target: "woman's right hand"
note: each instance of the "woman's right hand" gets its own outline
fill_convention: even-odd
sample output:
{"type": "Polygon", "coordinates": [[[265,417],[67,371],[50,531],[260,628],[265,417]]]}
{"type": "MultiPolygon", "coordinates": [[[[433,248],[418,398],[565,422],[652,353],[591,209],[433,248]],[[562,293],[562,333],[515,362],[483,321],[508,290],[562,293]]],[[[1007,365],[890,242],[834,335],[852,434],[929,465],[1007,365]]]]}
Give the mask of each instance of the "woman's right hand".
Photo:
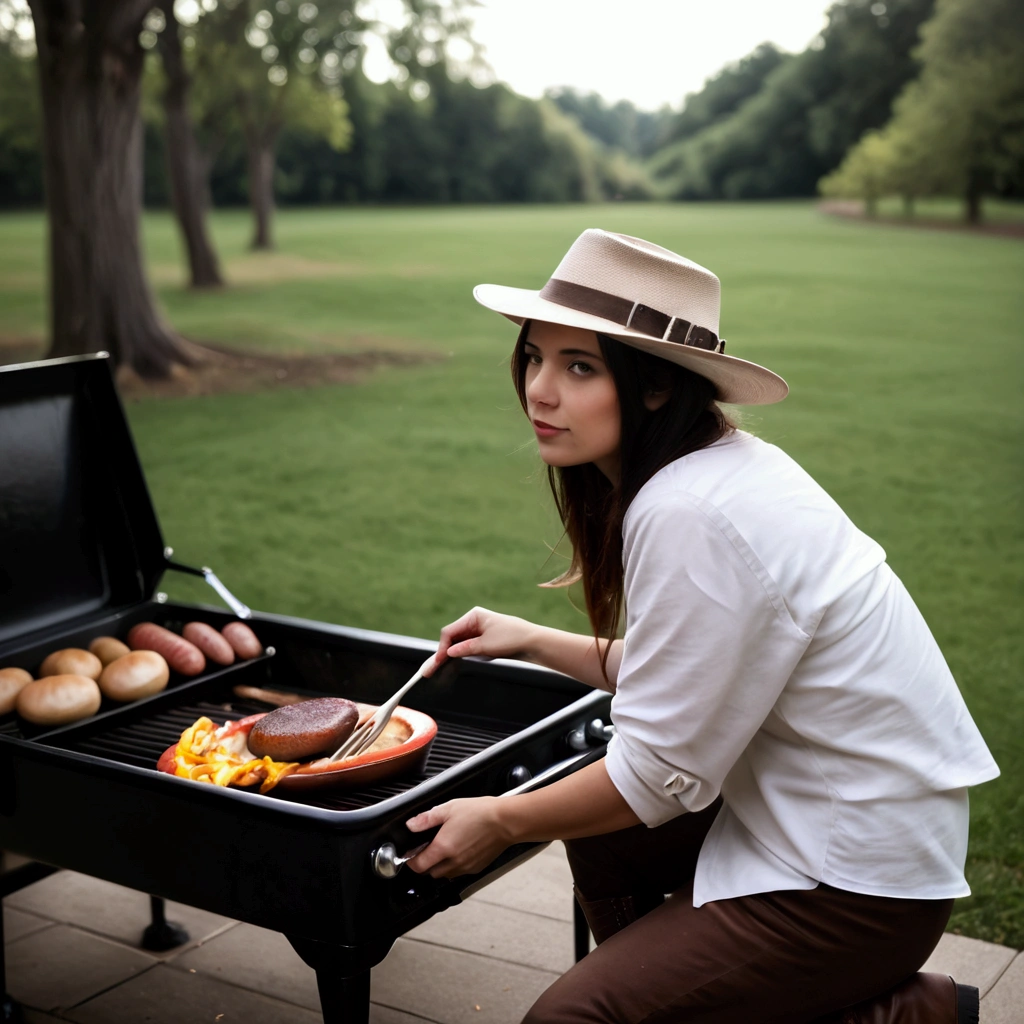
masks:
{"type": "Polygon", "coordinates": [[[529,658],[531,642],[539,627],[523,619],[491,611],[485,608],[475,607],[455,621],[442,629],[439,643],[433,666],[427,674],[431,674],[449,658],[458,658],[470,656],[529,658]]]}

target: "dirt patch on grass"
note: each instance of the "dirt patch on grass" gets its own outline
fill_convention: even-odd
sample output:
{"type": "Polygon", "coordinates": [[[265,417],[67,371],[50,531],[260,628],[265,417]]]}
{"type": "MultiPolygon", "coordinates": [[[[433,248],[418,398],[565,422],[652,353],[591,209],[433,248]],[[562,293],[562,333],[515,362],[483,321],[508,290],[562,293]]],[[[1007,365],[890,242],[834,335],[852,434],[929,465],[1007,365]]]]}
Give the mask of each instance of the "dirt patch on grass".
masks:
{"type": "MultiPolygon", "coordinates": [[[[355,384],[379,366],[409,366],[437,361],[444,358],[439,352],[414,352],[368,347],[361,351],[313,354],[254,352],[186,342],[186,349],[194,365],[175,367],[170,377],[162,380],[144,380],[127,367],[121,367],[116,374],[118,389],[126,402],[155,397],[165,398],[265,391],[282,388],[299,388],[333,384],[355,384]]],[[[0,365],[40,359],[44,357],[44,344],[39,339],[0,337],[0,365]]]]}
{"type": "Polygon", "coordinates": [[[122,367],[117,372],[118,387],[123,399],[130,401],[153,397],[162,398],[265,391],[282,388],[299,388],[333,384],[354,384],[379,366],[408,366],[435,361],[443,357],[436,353],[408,352],[371,348],[357,352],[314,354],[263,353],[189,344],[188,351],[195,365],[175,367],[170,378],[162,380],[144,380],[128,368],[122,367]]]}
{"type": "Polygon", "coordinates": [[[859,220],[865,223],[889,226],[897,226],[929,230],[955,231],[1003,237],[1024,238],[1024,221],[983,222],[979,224],[971,224],[962,220],[915,216],[886,215],[882,214],[871,217],[867,216],[863,203],[855,200],[838,200],[820,203],[819,208],[823,213],[847,219],[859,220]]]}
{"type": "MultiPolygon", "coordinates": [[[[404,264],[382,268],[356,261],[345,262],[313,260],[296,254],[272,251],[245,255],[227,260],[224,270],[228,286],[272,284],[293,280],[314,280],[364,277],[378,275],[405,278],[420,278],[436,272],[437,267],[425,264],[404,264]]],[[[158,285],[185,285],[187,272],[178,264],[161,263],[152,265],[149,271],[151,280],[158,285]]]]}

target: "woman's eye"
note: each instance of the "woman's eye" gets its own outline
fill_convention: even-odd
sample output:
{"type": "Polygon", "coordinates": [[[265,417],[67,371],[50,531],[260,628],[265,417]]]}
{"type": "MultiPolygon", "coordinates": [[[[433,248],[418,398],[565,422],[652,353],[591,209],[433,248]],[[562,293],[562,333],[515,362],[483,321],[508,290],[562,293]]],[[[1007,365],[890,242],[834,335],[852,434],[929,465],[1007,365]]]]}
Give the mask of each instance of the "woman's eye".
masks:
{"type": "Polygon", "coordinates": [[[579,375],[585,375],[593,372],[593,367],[588,363],[579,360],[575,360],[567,366],[571,371],[579,375]]]}
{"type": "Polygon", "coordinates": [[[527,363],[533,365],[539,365],[541,362],[541,357],[536,353],[526,353],[527,363]]]}

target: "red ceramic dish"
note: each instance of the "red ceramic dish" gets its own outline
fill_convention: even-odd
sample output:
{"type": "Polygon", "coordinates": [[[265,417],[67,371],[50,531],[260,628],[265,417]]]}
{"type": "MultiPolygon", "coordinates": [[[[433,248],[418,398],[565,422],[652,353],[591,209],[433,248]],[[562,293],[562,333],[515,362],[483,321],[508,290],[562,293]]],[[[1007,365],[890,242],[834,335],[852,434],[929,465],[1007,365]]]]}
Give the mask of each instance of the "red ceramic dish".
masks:
{"type": "MultiPolygon", "coordinates": [[[[437,731],[436,722],[426,714],[400,706],[395,711],[381,739],[390,736],[393,745],[379,749],[373,749],[355,758],[332,764],[321,758],[303,765],[293,773],[282,778],[275,788],[290,791],[324,788],[355,788],[370,785],[388,778],[420,770],[424,764],[437,731]]],[[[175,775],[174,759],[177,743],[163,753],[157,763],[157,770],[175,775]]],[[[263,715],[254,715],[239,721],[240,730],[247,733],[263,715]]],[[[361,716],[372,707],[360,704],[361,716]]]]}

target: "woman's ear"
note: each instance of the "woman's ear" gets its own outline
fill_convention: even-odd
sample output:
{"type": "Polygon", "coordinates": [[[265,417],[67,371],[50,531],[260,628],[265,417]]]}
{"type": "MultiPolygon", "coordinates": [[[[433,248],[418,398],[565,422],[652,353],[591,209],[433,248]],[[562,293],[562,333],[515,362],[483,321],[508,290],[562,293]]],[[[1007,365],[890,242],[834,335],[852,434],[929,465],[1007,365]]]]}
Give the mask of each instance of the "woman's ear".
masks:
{"type": "Polygon", "coordinates": [[[648,391],[644,394],[643,402],[648,411],[654,412],[661,408],[667,401],[671,394],[671,387],[665,389],[656,391],[652,390],[648,391]]]}

